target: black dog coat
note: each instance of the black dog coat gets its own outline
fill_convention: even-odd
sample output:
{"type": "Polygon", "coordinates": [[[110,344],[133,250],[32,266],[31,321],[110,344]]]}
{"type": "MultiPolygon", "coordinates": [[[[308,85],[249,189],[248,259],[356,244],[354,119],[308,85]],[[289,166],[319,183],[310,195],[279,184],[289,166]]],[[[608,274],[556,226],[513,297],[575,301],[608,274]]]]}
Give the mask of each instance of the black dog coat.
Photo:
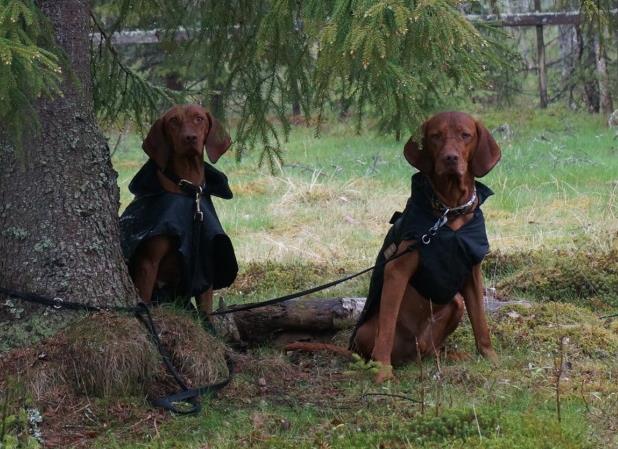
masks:
{"type": "MultiPolygon", "coordinates": [[[[484,219],[480,206],[493,192],[482,183],[476,182],[478,205],[471,220],[455,232],[448,226],[441,227],[429,244],[422,244],[421,239],[435,223],[437,218],[432,207],[435,197],[431,184],[425,175],[418,173],[412,176],[412,192],[403,213],[396,213],[391,220],[392,226],[388,232],[383,245],[376,260],[376,264],[382,264],[386,258],[384,253],[388,249],[397,247],[402,240],[415,240],[420,254],[419,266],[410,283],[422,296],[437,304],[446,304],[451,301],[463,286],[473,266],[481,262],[487,253],[489,248],[484,219]]],[[[373,270],[367,299],[363,310],[356,325],[356,329],[378,310],[382,292],[384,273],[384,265],[373,270]]]]}
{"type": "Polygon", "coordinates": [[[150,159],[139,171],[131,181],[128,189],[136,196],[120,217],[121,242],[125,260],[130,264],[140,243],[153,236],[164,235],[176,238],[182,263],[183,278],[180,291],[168,292],[159,291],[153,295],[158,301],[163,296],[197,296],[210,288],[219,289],[229,286],[236,278],[238,267],[232,243],[224,231],[218,218],[212,202],[211,195],[230,200],[233,195],[229,187],[227,177],[209,164],[204,163],[205,173],[205,188],[200,200],[200,207],[204,215],[201,231],[199,254],[192,284],[188,286],[192,247],[192,227],[194,214],[195,198],[186,194],[166,192],[161,186],[156,175],[158,168],[150,159]]]}

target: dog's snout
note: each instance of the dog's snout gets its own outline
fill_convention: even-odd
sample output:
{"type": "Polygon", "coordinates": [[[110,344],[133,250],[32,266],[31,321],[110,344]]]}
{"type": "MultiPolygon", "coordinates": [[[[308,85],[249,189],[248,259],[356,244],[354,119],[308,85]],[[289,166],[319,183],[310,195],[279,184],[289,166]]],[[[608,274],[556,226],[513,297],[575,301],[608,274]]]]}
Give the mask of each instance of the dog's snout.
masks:
{"type": "Polygon", "coordinates": [[[448,164],[456,164],[459,160],[459,156],[458,154],[453,152],[454,153],[447,153],[444,157],[444,161],[448,164]]]}
{"type": "Polygon", "coordinates": [[[190,134],[185,134],[183,137],[184,142],[188,144],[196,144],[197,142],[197,135],[193,133],[188,133],[190,134]]]}

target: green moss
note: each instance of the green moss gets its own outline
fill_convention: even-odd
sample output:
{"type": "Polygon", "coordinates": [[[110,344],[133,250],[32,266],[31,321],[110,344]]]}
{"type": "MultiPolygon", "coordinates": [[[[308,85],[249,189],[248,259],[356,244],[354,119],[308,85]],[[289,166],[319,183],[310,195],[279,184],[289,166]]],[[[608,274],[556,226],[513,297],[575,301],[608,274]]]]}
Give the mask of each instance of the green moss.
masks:
{"type": "Polygon", "coordinates": [[[493,333],[505,352],[520,352],[553,353],[557,352],[561,338],[567,337],[565,349],[571,356],[578,355],[583,355],[594,358],[603,359],[618,356],[618,332],[611,327],[607,327],[590,311],[572,304],[554,303],[544,303],[525,307],[513,305],[502,308],[490,322],[493,333]]]}
{"type": "Polygon", "coordinates": [[[603,250],[596,247],[577,251],[548,249],[532,252],[506,254],[498,252],[489,255],[483,267],[487,278],[495,280],[499,295],[506,297],[524,296],[542,301],[572,302],[595,310],[599,308],[605,309],[618,308],[618,249],[603,250]]]}
{"type": "Polygon", "coordinates": [[[13,318],[7,322],[0,322],[0,353],[8,351],[14,348],[28,346],[53,335],[63,328],[79,314],[75,312],[53,312],[55,311],[34,313],[25,318],[21,318],[24,310],[16,303],[9,307],[9,312],[13,318]]]}

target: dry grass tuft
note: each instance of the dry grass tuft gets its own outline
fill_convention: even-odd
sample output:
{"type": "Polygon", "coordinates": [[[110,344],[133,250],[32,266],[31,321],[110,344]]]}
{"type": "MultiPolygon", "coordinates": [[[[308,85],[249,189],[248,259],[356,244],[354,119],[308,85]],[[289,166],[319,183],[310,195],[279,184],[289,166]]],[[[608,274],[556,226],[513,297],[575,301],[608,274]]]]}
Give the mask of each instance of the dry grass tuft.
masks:
{"type": "MultiPolygon", "coordinates": [[[[85,318],[68,327],[65,331],[46,341],[44,353],[39,350],[25,350],[16,355],[11,370],[25,380],[35,400],[44,400],[58,388],[68,384],[74,394],[113,399],[130,396],[141,396],[166,392],[177,387],[161,362],[161,357],[143,325],[132,316],[127,316],[99,313],[85,318]]],[[[155,310],[154,317],[163,344],[174,364],[189,385],[202,385],[218,381],[228,376],[228,370],[225,358],[225,345],[202,329],[198,323],[186,314],[170,309],[155,310]]]]}
{"type": "MultiPolygon", "coordinates": [[[[169,308],[159,308],[156,312],[154,318],[159,331],[161,340],[169,353],[175,366],[185,377],[188,384],[195,386],[199,386],[220,381],[227,377],[229,373],[225,358],[226,347],[221,341],[207,332],[193,319],[187,315],[169,308]]],[[[167,381],[171,381],[171,376],[165,371],[162,375],[167,381]]]]}
{"type": "Polygon", "coordinates": [[[68,328],[66,332],[67,346],[63,366],[64,376],[77,393],[107,398],[145,394],[145,386],[152,382],[159,368],[159,355],[143,326],[134,317],[100,313],[81,320],[68,328]]]}

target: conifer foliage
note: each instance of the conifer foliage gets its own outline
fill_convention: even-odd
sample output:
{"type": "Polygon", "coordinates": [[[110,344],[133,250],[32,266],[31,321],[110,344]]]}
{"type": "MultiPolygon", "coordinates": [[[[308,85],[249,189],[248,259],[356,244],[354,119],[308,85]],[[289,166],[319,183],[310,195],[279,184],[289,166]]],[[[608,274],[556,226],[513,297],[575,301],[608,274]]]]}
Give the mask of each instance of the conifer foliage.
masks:
{"type": "Polygon", "coordinates": [[[25,131],[35,131],[38,125],[32,104],[34,100],[42,95],[57,95],[62,94],[59,87],[61,79],[61,61],[59,55],[54,53],[51,41],[51,33],[45,19],[31,0],[0,0],[0,121],[5,125],[4,129],[11,134],[11,138],[19,144],[25,131]]]}
{"type": "MultiPolygon", "coordinates": [[[[223,2],[207,0],[98,0],[93,3],[93,30],[102,37],[93,39],[92,52],[95,105],[100,118],[112,121],[123,115],[145,123],[168,104],[185,98],[207,103],[218,117],[236,117],[237,158],[248,148],[259,146],[265,150],[260,160],[273,167],[280,158],[281,134],[284,139],[289,131],[288,117],[292,106],[309,120],[317,116],[317,131],[325,114],[340,108],[350,109],[355,115],[358,129],[368,123],[378,123],[381,129],[398,135],[415,128],[429,111],[462,92],[483,83],[488,62],[494,67],[506,61],[499,45],[487,38],[463,16],[458,0],[232,0],[223,2]],[[120,29],[150,29],[155,27],[164,41],[155,48],[114,48],[111,36],[120,29]],[[161,85],[166,70],[181,78],[186,88],[183,93],[174,93],[161,85]]],[[[6,62],[7,48],[14,48],[11,64],[0,69],[0,81],[10,78],[17,89],[3,87],[2,96],[13,96],[11,103],[0,106],[4,118],[21,103],[26,103],[38,95],[57,93],[58,59],[37,41],[45,32],[33,25],[38,18],[36,7],[29,0],[0,0],[2,5],[3,36],[10,36],[8,42],[0,41],[0,54],[6,62]],[[20,10],[18,22],[5,31],[5,26],[16,14],[20,10]]]]}

